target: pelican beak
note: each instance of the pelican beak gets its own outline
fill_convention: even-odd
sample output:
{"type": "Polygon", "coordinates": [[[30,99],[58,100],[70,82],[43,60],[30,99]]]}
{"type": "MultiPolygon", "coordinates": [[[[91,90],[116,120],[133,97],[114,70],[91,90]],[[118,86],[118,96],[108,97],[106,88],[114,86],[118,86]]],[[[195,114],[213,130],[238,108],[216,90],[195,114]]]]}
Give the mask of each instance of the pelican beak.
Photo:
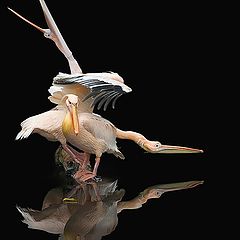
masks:
{"type": "Polygon", "coordinates": [[[162,184],[155,185],[147,188],[141,193],[141,197],[142,195],[145,199],[158,198],[163,194],[163,193],[173,191],[186,189],[193,188],[199,185],[204,183],[204,181],[195,180],[195,181],[180,182],[176,183],[162,184]]]}
{"type": "Polygon", "coordinates": [[[72,112],[71,110],[72,115],[73,125],[73,126],[75,134],[78,135],[79,131],[79,122],[78,115],[77,106],[72,104],[71,107],[72,112]]]}
{"type": "Polygon", "coordinates": [[[199,185],[204,183],[204,181],[200,180],[201,181],[197,180],[193,181],[190,181],[174,183],[162,184],[155,185],[148,188],[148,190],[154,190],[152,189],[158,190],[162,190],[163,192],[172,191],[180,190],[185,189],[193,188],[199,185]]]}
{"type": "Polygon", "coordinates": [[[9,10],[17,16],[32,26],[41,32],[45,34],[49,34],[49,32],[50,34],[49,29],[44,29],[38,26],[25,18],[21,15],[15,11],[8,7],[9,10]]]}
{"type": "Polygon", "coordinates": [[[203,150],[199,149],[192,148],[179,146],[163,145],[159,146],[161,147],[154,153],[159,153],[174,154],[185,153],[183,154],[188,153],[203,153],[203,150]]]}

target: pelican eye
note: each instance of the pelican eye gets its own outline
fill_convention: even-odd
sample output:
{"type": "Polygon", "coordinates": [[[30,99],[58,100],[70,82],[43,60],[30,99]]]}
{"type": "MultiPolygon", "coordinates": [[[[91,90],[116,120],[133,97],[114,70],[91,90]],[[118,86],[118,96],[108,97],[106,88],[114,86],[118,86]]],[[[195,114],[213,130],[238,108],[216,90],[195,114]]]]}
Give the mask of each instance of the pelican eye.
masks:
{"type": "Polygon", "coordinates": [[[46,38],[50,38],[50,34],[48,33],[44,33],[44,35],[46,38]]]}
{"type": "Polygon", "coordinates": [[[68,107],[72,104],[71,103],[67,98],[66,103],[66,104],[68,107]]]}
{"type": "Polygon", "coordinates": [[[161,192],[160,191],[156,191],[156,195],[159,196],[161,195],[161,192]]]}
{"type": "Polygon", "coordinates": [[[73,102],[68,99],[68,103],[71,105],[73,105],[77,106],[79,104],[74,101],[75,102],[73,102]]]}
{"type": "Polygon", "coordinates": [[[156,143],[155,146],[157,148],[158,148],[162,145],[160,143],[156,143]]]}
{"type": "Polygon", "coordinates": [[[71,105],[75,105],[69,100],[68,98],[68,103],[71,105]]]}

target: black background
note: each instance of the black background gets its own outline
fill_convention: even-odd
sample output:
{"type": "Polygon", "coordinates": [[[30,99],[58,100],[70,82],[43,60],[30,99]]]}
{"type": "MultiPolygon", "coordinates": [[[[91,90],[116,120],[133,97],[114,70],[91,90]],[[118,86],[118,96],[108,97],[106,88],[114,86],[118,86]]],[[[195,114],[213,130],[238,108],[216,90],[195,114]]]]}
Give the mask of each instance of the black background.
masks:
{"type": "MultiPolygon", "coordinates": [[[[169,239],[177,234],[178,238],[187,238],[192,239],[209,236],[210,224],[214,208],[209,208],[211,179],[210,178],[210,165],[213,160],[211,156],[211,115],[214,110],[209,94],[213,73],[213,40],[214,22],[211,16],[211,8],[206,5],[188,5],[177,3],[168,4],[145,2],[131,5],[121,2],[88,2],[81,5],[79,1],[46,1],[48,6],[64,38],[84,72],[101,72],[110,70],[118,73],[124,78],[125,83],[134,90],[118,99],[115,110],[94,111],[111,121],[120,129],[138,131],[151,140],[158,140],[164,144],[178,145],[203,149],[205,153],[184,155],[162,155],[146,153],[131,141],[118,140],[118,146],[127,159],[122,161],[110,155],[103,155],[98,174],[117,179],[120,187],[126,190],[125,200],[130,199],[149,186],[162,183],[196,180],[205,180],[204,184],[192,189],[166,193],[159,199],[151,200],[140,209],[119,213],[119,223],[115,231],[103,239],[139,238],[143,237],[169,239]]],[[[2,71],[7,73],[2,81],[4,90],[8,96],[3,102],[1,125],[7,132],[4,139],[8,146],[2,148],[7,157],[2,171],[7,174],[3,179],[4,191],[3,202],[9,203],[8,218],[7,224],[13,227],[13,234],[23,239],[57,239],[57,236],[40,231],[28,229],[21,221],[21,216],[15,208],[15,204],[39,210],[44,196],[49,189],[56,186],[54,156],[58,143],[50,142],[38,135],[31,135],[28,139],[20,141],[13,140],[20,129],[20,123],[28,117],[48,110],[54,106],[48,99],[48,90],[55,75],[59,72],[70,73],[67,60],[51,41],[7,10],[7,5],[43,28],[47,27],[38,1],[7,1],[1,8],[1,14],[4,30],[2,35],[3,47],[8,52],[4,57],[4,67],[2,71]]]]}

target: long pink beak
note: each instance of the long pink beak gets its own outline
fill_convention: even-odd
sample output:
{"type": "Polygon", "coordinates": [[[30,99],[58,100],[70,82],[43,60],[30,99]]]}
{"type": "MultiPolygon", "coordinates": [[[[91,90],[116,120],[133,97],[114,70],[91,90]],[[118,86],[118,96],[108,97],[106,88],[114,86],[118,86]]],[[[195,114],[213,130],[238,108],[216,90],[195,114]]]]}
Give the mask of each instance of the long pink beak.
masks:
{"type": "Polygon", "coordinates": [[[48,29],[44,29],[38,26],[27,19],[25,18],[21,15],[12,9],[8,7],[9,10],[23,20],[38,30],[45,34],[47,34],[49,30],[48,29]]]}
{"type": "Polygon", "coordinates": [[[192,148],[179,146],[163,145],[161,145],[160,149],[157,151],[153,153],[162,153],[171,154],[188,153],[203,153],[203,150],[199,149],[192,148]]]}
{"type": "Polygon", "coordinates": [[[177,190],[193,188],[199,185],[204,183],[204,181],[200,180],[196,180],[194,181],[190,181],[174,183],[164,184],[160,184],[152,186],[148,188],[149,190],[154,189],[158,190],[162,190],[162,192],[174,191],[177,190]]]}

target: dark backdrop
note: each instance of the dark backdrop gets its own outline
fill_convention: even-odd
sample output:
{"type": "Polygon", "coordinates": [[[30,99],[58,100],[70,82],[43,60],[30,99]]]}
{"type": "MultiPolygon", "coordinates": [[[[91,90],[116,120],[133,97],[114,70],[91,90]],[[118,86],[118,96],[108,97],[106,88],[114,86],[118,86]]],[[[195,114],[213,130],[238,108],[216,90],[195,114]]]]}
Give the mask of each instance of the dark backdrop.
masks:
{"type": "MultiPolygon", "coordinates": [[[[211,20],[209,7],[201,5],[188,5],[177,3],[162,4],[146,3],[132,5],[124,3],[85,2],[82,7],[80,1],[46,1],[49,8],[64,38],[84,72],[114,71],[120,74],[133,91],[118,99],[115,110],[95,111],[111,121],[122,130],[133,130],[141,133],[149,139],[158,140],[164,144],[178,145],[204,149],[204,154],[176,155],[147,154],[132,142],[119,140],[118,145],[126,158],[123,162],[111,155],[103,155],[98,174],[118,179],[120,188],[124,188],[126,192],[124,199],[129,199],[135,196],[146,187],[156,184],[194,180],[205,180],[204,184],[192,189],[168,193],[157,200],[151,200],[140,209],[122,212],[119,216],[119,223],[115,231],[103,239],[116,239],[129,238],[129,236],[168,239],[178,234],[178,238],[187,238],[206,237],[212,213],[206,206],[209,201],[209,192],[211,152],[209,130],[211,120],[209,116],[209,83],[211,79],[212,59],[211,46],[211,20]]],[[[49,189],[56,186],[54,156],[58,143],[50,142],[38,135],[31,135],[28,139],[16,142],[14,138],[20,129],[20,123],[28,117],[50,109],[54,106],[48,99],[48,90],[55,75],[59,72],[69,73],[68,63],[52,42],[42,36],[42,34],[23,22],[7,10],[7,5],[43,28],[47,27],[38,1],[7,1],[1,8],[2,22],[5,30],[2,36],[7,53],[4,57],[4,72],[7,73],[2,81],[5,86],[1,89],[8,94],[3,102],[2,127],[6,133],[4,137],[7,148],[3,147],[2,150],[6,157],[2,158],[4,165],[4,193],[2,200],[9,205],[8,218],[14,229],[13,233],[21,239],[56,239],[58,237],[41,231],[27,229],[26,225],[20,222],[21,217],[14,205],[39,209],[44,196],[49,189]]]]}

